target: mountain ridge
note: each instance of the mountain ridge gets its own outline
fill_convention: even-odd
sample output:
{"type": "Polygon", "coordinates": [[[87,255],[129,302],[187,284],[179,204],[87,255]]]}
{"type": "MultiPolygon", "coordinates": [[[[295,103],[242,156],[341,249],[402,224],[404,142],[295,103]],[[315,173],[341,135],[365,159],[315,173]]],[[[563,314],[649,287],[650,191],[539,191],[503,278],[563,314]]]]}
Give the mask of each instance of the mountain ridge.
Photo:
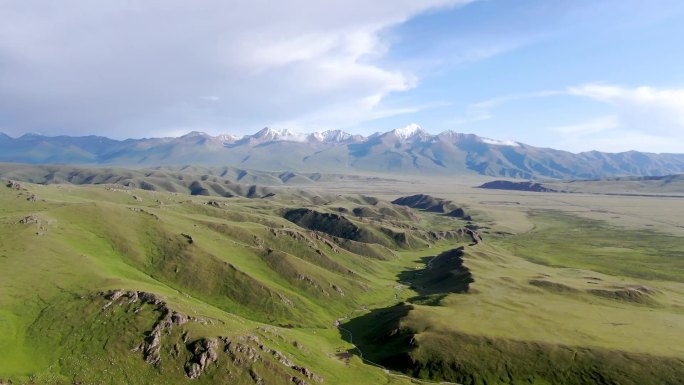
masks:
{"type": "Polygon", "coordinates": [[[549,148],[536,147],[522,143],[485,138],[476,135],[445,131],[434,136],[415,123],[405,127],[367,136],[349,134],[339,129],[305,134],[296,133],[287,129],[277,130],[267,127],[254,134],[241,137],[225,134],[214,136],[205,133],[194,131],[179,137],[150,138],[117,140],[95,135],[76,137],[62,135],[52,137],[35,134],[25,134],[14,139],[0,132],[0,162],[43,164],[76,164],[144,167],[166,165],[226,165],[273,171],[326,172],[357,172],[417,174],[424,175],[454,175],[473,174],[520,179],[585,179],[627,176],[653,176],[684,173],[684,154],[652,153],[633,151],[610,153],[595,151],[576,153],[549,148]]]}

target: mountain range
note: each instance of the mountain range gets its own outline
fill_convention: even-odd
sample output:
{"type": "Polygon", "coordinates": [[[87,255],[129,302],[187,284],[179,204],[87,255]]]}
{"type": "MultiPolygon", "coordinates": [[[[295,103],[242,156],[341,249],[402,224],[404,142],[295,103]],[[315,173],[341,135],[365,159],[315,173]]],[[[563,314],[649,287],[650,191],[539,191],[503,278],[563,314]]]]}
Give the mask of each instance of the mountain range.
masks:
{"type": "Polygon", "coordinates": [[[354,135],[338,130],[301,134],[286,130],[275,130],[267,127],[254,134],[241,137],[230,135],[213,136],[197,131],[178,137],[115,140],[99,136],[46,136],[30,133],[16,138],[0,133],[0,162],[40,164],[69,164],[141,167],[190,164],[231,166],[274,171],[330,172],[345,173],[364,172],[433,175],[452,175],[475,174],[513,178],[592,179],[627,175],[644,176],[684,173],[684,154],[660,154],[631,151],[619,153],[590,152],[574,153],[548,148],[540,148],[517,142],[493,140],[475,135],[446,131],[433,136],[415,123],[405,127],[368,136],[354,135]]]}

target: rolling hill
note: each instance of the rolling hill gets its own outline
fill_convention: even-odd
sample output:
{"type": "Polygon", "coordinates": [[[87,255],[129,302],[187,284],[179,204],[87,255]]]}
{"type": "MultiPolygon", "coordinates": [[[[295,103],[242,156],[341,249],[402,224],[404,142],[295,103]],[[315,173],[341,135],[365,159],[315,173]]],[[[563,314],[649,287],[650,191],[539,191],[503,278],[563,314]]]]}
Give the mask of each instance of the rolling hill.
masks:
{"type": "MultiPolygon", "coordinates": [[[[497,207],[477,196],[467,204],[426,194],[395,196],[394,202],[360,194],[340,195],[337,191],[280,193],[262,200],[257,197],[211,197],[113,184],[29,183],[3,180],[0,195],[0,383],[27,384],[123,383],[140,384],[403,384],[442,381],[464,384],[678,384],[684,373],[684,335],[677,332],[684,323],[681,306],[684,296],[684,251],[680,237],[645,227],[628,229],[605,221],[576,216],[576,206],[567,212],[511,206],[497,207]],[[516,234],[503,221],[521,212],[532,225],[516,234]]],[[[145,171],[131,171],[132,181],[145,171]]]]}

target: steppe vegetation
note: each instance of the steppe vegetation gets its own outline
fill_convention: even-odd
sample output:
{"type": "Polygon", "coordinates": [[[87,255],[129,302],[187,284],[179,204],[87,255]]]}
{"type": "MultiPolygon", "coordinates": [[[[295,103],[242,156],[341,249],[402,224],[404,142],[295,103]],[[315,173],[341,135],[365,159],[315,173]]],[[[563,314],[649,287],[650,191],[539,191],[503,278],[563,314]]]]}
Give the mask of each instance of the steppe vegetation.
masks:
{"type": "Polygon", "coordinates": [[[220,197],[147,190],[113,184],[78,186],[67,184],[45,185],[4,181],[0,193],[0,331],[0,379],[17,384],[129,383],[152,384],[194,383],[399,384],[415,381],[445,381],[464,384],[529,383],[676,384],[684,375],[684,295],[684,246],[676,231],[663,231],[646,221],[625,226],[588,211],[572,212],[567,204],[554,211],[530,197],[538,193],[512,192],[504,206],[499,196],[476,193],[464,187],[442,195],[410,197],[419,186],[405,183],[395,196],[377,198],[367,194],[373,184],[358,185],[357,194],[338,194],[322,182],[304,196],[300,188],[279,188],[273,196],[220,197]],[[405,195],[401,205],[388,202],[405,195]]]}

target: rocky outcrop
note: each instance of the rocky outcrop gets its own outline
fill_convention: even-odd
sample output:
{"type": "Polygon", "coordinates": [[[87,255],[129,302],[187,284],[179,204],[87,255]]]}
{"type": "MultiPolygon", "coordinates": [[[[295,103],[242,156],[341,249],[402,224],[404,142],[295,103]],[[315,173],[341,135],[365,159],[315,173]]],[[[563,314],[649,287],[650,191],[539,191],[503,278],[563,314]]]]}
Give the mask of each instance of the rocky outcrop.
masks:
{"type": "Polygon", "coordinates": [[[188,234],[184,233],[181,233],[181,236],[185,238],[188,244],[193,244],[194,242],[194,240],[192,236],[188,234]]]}
{"type": "Polygon", "coordinates": [[[40,223],[40,219],[37,216],[33,215],[29,215],[19,220],[19,224],[29,225],[30,224],[38,224],[40,223]]]}
{"type": "MultiPolygon", "coordinates": [[[[305,376],[307,378],[317,382],[324,382],[323,378],[310,371],[310,370],[305,367],[301,366],[293,365],[291,368],[305,376]]],[[[301,382],[304,383],[306,382],[301,382]]]]}
{"type": "Polygon", "coordinates": [[[129,207],[129,210],[134,212],[144,214],[149,216],[157,220],[159,220],[159,218],[157,215],[147,211],[139,207],[129,207]]]}
{"type": "Polygon", "coordinates": [[[6,187],[17,190],[21,190],[23,189],[23,185],[22,185],[18,182],[11,180],[9,180],[6,185],[6,187]]]}
{"type": "Polygon", "coordinates": [[[203,319],[186,315],[171,309],[163,298],[155,294],[142,291],[113,290],[100,294],[106,301],[101,307],[102,313],[123,306],[126,312],[139,313],[144,307],[149,306],[160,315],[151,330],[145,333],[143,341],[131,351],[141,352],[145,361],[150,365],[159,366],[161,362],[162,351],[171,353],[171,357],[181,358],[183,350],[188,353],[184,366],[185,373],[189,379],[195,379],[220,365],[231,365],[241,371],[248,372],[255,384],[265,384],[264,377],[257,372],[265,365],[276,371],[283,380],[303,384],[307,383],[303,378],[316,382],[323,382],[323,378],[314,373],[310,369],[295,363],[283,353],[266,345],[255,335],[230,337],[222,336],[209,338],[205,337],[193,340],[188,336],[192,329],[183,331],[183,326],[189,322],[205,323],[203,319]],[[168,347],[163,348],[164,339],[168,347]],[[173,330],[181,326],[181,330],[173,330]],[[175,338],[177,342],[171,342],[175,338]]]}
{"type": "Polygon", "coordinates": [[[196,341],[189,346],[189,349],[192,354],[191,358],[186,365],[186,373],[189,378],[194,379],[200,376],[207,366],[217,361],[218,359],[218,355],[217,351],[219,344],[217,339],[208,338],[206,339],[201,339],[196,341]]]}
{"type": "Polygon", "coordinates": [[[478,244],[482,242],[482,238],[481,234],[477,231],[473,229],[469,228],[462,228],[464,229],[459,229],[461,230],[471,238],[474,244],[478,244]]]}
{"type": "MultiPolygon", "coordinates": [[[[134,291],[114,290],[105,294],[105,298],[110,300],[101,308],[104,310],[116,303],[124,303],[129,304],[139,303],[140,306],[147,305],[155,306],[160,315],[152,330],[148,332],[144,340],[140,345],[133,349],[135,351],[142,351],[144,360],[149,364],[157,366],[161,360],[161,337],[163,332],[168,331],[175,325],[182,325],[188,321],[188,317],[169,309],[165,301],[154,294],[141,291],[134,291]]],[[[140,311],[139,307],[136,311],[140,311]]]]}
{"type": "Polygon", "coordinates": [[[250,376],[256,385],[264,385],[265,383],[263,379],[252,369],[250,369],[249,372],[250,376]]]}

